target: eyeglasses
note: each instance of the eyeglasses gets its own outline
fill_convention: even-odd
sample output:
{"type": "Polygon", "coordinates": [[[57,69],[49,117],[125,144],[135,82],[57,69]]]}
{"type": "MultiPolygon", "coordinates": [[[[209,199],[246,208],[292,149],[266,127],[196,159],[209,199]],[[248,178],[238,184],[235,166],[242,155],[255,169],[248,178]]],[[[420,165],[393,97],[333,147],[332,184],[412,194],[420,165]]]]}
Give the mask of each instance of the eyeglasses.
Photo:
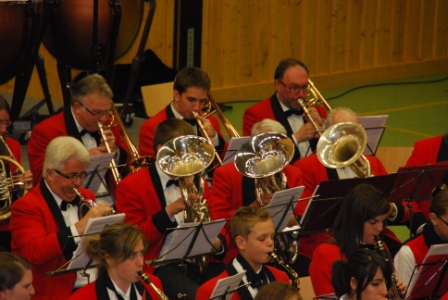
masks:
{"type": "Polygon", "coordinates": [[[77,101],[83,108],[93,116],[96,117],[110,116],[112,113],[112,111],[110,110],[94,112],[88,108],[82,103],[78,101],[77,101]]]}
{"type": "Polygon", "coordinates": [[[307,92],[309,90],[309,86],[308,84],[304,86],[299,86],[289,87],[279,79],[278,78],[278,82],[279,82],[291,92],[294,93],[296,93],[302,90],[303,92],[307,92]]]}
{"type": "Polygon", "coordinates": [[[58,170],[54,169],[53,169],[57,174],[63,177],[68,180],[72,181],[73,182],[79,179],[83,180],[89,176],[89,173],[86,172],[76,173],[65,174],[58,170]]]}
{"type": "Polygon", "coordinates": [[[436,213],[437,218],[441,220],[446,226],[448,226],[448,222],[444,220],[438,215],[436,213]]]}
{"type": "Polygon", "coordinates": [[[4,125],[4,126],[8,127],[13,124],[12,123],[10,120],[5,121],[1,120],[0,120],[0,126],[4,125]]]}

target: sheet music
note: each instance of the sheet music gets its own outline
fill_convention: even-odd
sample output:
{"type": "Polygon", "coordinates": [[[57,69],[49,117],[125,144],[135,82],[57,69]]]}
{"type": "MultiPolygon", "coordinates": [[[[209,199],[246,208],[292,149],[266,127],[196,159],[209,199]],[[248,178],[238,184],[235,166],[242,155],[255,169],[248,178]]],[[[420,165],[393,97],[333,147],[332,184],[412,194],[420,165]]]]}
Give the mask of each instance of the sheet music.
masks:
{"type": "Polygon", "coordinates": [[[222,160],[222,165],[224,165],[231,162],[233,163],[234,161],[234,157],[237,151],[243,143],[244,143],[250,139],[250,137],[232,137],[229,142],[229,145],[227,150],[223,162],[222,160]]]}
{"type": "Polygon", "coordinates": [[[85,171],[89,173],[97,170],[98,173],[92,173],[87,179],[82,182],[82,187],[87,188],[91,190],[97,194],[98,189],[102,183],[102,178],[104,178],[107,171],[109,165],[115,154],[115,152],[107,153],[96,155],[91,156],[90,164],[85,171]]]}
{"type": "Polygon", "coordinates": [[[238,287],[240,282],[241,282],[247,270],[243,270],[243,272],[224,278],[218,280],[211,295],[209,299],[217,298],[222,299],[222,296],[226,293],[227,293],[225,299],[228,300],[232,298],[233,294],[238,287]]]}
{"type": "Polygon", "coordinates": [[[360,123],[366,131],[367,137],[367,145],[365,149],[363,154],[374,155],[377,149],[382,135],[385,129],[385,125],[389,115],[380,115],[378,116],[370,116],[358,117],[360,123]]]}
{"type": "Polygon", "coordinates": [[[166,251],[159,256],[158,261],[162,261],[187,258],[186,256],[191,244],[194,243],[190,253],[188,255],[189,257],[211,252],[212,246],[209,242],[213,243],[226,222],[225,219],[218,220],[202,223],[202,228],[198,227],[200,223],[195,222],[191,223],[183,223],[175,230],[169,234],[173,237],[169,239],[169,243],[166,251]],[[200,230],[195,240],[193,241],[197,230],[200,230]]]}
{"type": "Polygon", "coordinates": [[[274,225],[274,228],[280,228],[280,231],[286,227],[290,217],[293,214],[296,204],[305,188],[304,186],[303,186],[293,188],[276,192],[274,194],[271,201],[267,207],[268,210],[272,217],[274,225]],[[288,211],[285,218],[282,220],[283,215],[286,207],[287,207],[288,211]],[[291,197],[293,200],[292,207],[286,205],[291,201],[291,197]]]}
{"type": "MultiPolygon", "coordinates": [[[[86,254],[84,250],[83,244],[84,240],[87,235],[95,234],[99,234],[105,227],[111,224],[118,223],[122,222],[125,216],[125,214],[123,213],[95,218],[90,218],[87,223],[85,231],[77,248],[73,256],[74,258],[70,263],[66,269],[80,269],[87,265],[90,259],[86,254]]],[[[92,266],[97,264],[97,261],[91,264],[92,266]]]]}

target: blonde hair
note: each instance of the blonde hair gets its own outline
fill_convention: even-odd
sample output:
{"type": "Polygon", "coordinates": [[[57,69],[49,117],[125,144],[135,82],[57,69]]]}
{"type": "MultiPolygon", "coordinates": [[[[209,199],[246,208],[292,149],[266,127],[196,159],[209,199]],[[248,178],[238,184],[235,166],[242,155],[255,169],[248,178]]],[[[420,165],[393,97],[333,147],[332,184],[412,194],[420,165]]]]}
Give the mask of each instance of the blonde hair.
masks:
{"type": "Polygon", "coordinates": [[[253,136],[257,135],[261,133],[263,129],[268,130],[272,132],[284,134],[286,135],[287,134],[286,130],[282,124],[277,121],[270,119],[263,119],[263,120],[254,124],[251,131],[251,136],[253,136]]]}

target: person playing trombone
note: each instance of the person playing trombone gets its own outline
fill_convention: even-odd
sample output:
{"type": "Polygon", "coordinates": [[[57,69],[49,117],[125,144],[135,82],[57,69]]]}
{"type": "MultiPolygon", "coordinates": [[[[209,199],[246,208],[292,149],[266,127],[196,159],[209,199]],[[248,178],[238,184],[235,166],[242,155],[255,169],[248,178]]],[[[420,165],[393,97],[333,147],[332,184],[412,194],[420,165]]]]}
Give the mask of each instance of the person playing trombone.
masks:
{"type": "Polygon", "coordinates": [[[90,164],[90,156],[88,151],[81,142],[72,137],[57,137],[51,141],[46,150],[43,171],[44,177],[38,185],[32,189],[23,197],[13,203],[11,213],[12,252],[26,259],[33,267],[33,274],[36,294],[33,299],[52,300],[67,299],[74,289],[85,285],[89,280],[78,272],[67,272],[51,277],[46,274],[65,265],[73,256],[73,252],[77,249],[80,237],[84,233],[89,219],[104,216],[111,212],[112,208],[104,204],[99,204],[89,209],[84,216],[80,216],[79,211],[80,198],[77,194],[77,190],[86,199],[95,200],[93,192],[80,187],[87,174],[84,169],[90,164]]]}

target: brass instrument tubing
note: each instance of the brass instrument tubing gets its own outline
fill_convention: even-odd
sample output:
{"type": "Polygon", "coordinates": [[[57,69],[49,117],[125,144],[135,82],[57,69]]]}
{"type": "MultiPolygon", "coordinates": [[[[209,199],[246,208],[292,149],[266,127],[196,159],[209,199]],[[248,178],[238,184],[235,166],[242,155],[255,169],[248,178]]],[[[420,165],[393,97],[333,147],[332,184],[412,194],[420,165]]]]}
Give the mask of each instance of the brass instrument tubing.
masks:
{"type": "Polygon", "coordinates": [[[310,121],[313,125],[320,137],[322,134],[314,120],[311,116],[309,111],[305,104],[303,99],[301,98],[300,97],[297,101],[299,102],[302,107],[302,108],[304,112],[309,118],[310,121]]]}
{"type": "MultiPolygon", "coordinates": [[[[121,177],[118,171],[114,158],[113,158],[110,163],[110,165],[111,171],[115,181],[117,184],[121,181],[121,177]]],[[[101,136],[102,137],[108,153],[111,153],[111,150],[104,132],[103,124],[100,122],[98,122],[98,125],[101,136]]]]}
{"type": "Polygon", "coordinates": [[[298,275],[296,271],[290,266],[281,259],[279,257],[275,252],[270,253],[270,254],[272,261],[282,268],[289,276],[290,277],[292,281],[292,285],[296,287],[298,289],[300,289],[299,284],[300,286],[300,280],[298,275]]]}
{"type": "MultiPolygon", "coordinates": [[[[76,187],[72,187],[73,190],[77,195],[82,203],[90,208],[97,206],[96,202],[92,201],[94,200],[84,198],[82,194],[80,193],[76,187]]],[[[113,210],[107,214],[105,215],[112,215],[116,213],[116,212],[117,211],[113,210]]],[[[81,205],[80,203],[79,209],[81,212],[81,205]]],[[[79,215],[79,219],[83,218],[81,217],[83,216],[79,215]]]]}
{"type": "MultiPolygon", "coordinates": [[[[213,143],[211,139],[208,135],[201,120],[199,119],[197,119],[198,127],[199,125],[201,133],[213,146],[213,143]]],[[[222,161],[218,154],[215,151],[215,157],[220,165],[222,164],[222,161]]],[[[199,115],[198,113],[194,111],[193,114],[195,117],[199,115]]],[[[216,134],[218,134],[217,131],[216,134]]]]}
{"type": "Polygon", "coordinates": [[[149,285],[157,295],[159,299],[164,300],[168,300],[168,297],[158,288],[154,285],[149,276],[141,271],[137,271],[137,272],[141,279],[149,285]]]}

